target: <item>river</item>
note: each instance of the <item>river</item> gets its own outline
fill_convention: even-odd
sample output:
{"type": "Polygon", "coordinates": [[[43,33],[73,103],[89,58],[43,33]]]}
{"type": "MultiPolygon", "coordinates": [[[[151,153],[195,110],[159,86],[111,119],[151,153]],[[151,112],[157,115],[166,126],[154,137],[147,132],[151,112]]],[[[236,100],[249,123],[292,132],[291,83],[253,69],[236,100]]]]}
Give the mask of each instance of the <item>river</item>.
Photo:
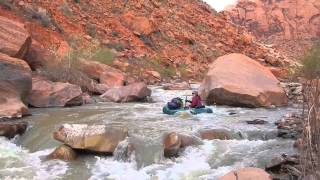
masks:
{"type": "Polygon", "coordinates": [[[128,180],[136,179],[140,180],[149,179],[153,180],[176,179],[216,179],[231,170],[243,167],[258,167],[262,168],[273,158],[283,153],[294,154],[293,141],[276,138],[277,130],[274,123],[287,113],[297,111],[293,108],[257,109],[237,108],[218,106],[212,106],[214,114],[202,114],[198,115],[182,114],[174,116],[164,115],[161,110],[165,102],[176,96],[183,96],[191,91],[166,91],[158,87],[151,87],[154,103],[129,103],[123,104],[109,103],[100,103],[78,107],[64,108],[31,109],[32,116],[24,118],[31,126],[23,136],[8,140],[0,137],[0,179],[28,179],[44,180],[53,179],[73,179],[77,180],[84,179],[96,180],[105,179],[128,180]],[[113,157],[88,155],[82,156],[73,162],[66,162],[58,160],[46,160],[45,156],[60,144],[52,138],[52,133],[65,123],[110,124],[123,124],[129,128],[129,134],[136,147],[136,153],[127,160],[120,160],[113,157]],[[198,130],[206,128],[223,129],[230,132],[234,138],[233,140],[203,140],[203,144],[196,147],[188,147],[179,157],[170,159],[163,158],[161,144],[162,135],[166,132],[176,132],[188,134],[196,134],[198,130]],[[246,120],[262,119],[270,122],[264,125],[247,125],[246,120]]]}

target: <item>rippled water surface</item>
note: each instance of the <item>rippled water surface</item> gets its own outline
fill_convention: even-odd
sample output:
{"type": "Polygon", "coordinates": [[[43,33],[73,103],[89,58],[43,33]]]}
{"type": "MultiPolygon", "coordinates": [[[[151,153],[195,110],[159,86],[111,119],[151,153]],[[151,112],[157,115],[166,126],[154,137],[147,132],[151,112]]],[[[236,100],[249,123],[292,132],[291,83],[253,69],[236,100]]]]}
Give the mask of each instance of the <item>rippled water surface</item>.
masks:
{"type": "Polygon", "coordinates": [[[191,179],[216,179],[230,170],[241,167],[263,167],[274,157],[284,153],[293,154],[294,150],[292,146],[293,142],[276,138],[276,128],[274,123],[287,113],[296,111],[290,108],[266,109],[253,109],[222,107],[212,106],[214,114],[202,114],[194,116],[187,113],[171,116],[162,114],[162,107],[167,101],[176,96],[183,96],[191,91],[165,91],[158,87],[152,87],[154,103],[131,103],[125,104],[105,103],[69,108],[32,109],[33,116],[25,118],[32,125],[23,136],[9,141],[3,138],[0,139],[0,179],[89,179],[93,180],[108,179],[191,179]],[[57,160],[46,160],[45,156],[60,144],[52,138],[52,133],[65,123],[110,124],[122,124],[128,126],[130,136],[134,141],[137,151],[128,161],[122,161],[116,160],[112,157],[84,156],[73,162],[65,162],[57,160]],[[202,145],[195,147],[187,147],[178,158],[166,159],[162,157],[161,141],[162,135],[167,132],[178,132],[195,135],[199,129],[205,128],[223,129],[230,131],[235,139],[231,140],[221,140],[203,141],[202,145]],[[263,119],[270,123],[263,125],[247,125],[246,120],[263,119]]]}

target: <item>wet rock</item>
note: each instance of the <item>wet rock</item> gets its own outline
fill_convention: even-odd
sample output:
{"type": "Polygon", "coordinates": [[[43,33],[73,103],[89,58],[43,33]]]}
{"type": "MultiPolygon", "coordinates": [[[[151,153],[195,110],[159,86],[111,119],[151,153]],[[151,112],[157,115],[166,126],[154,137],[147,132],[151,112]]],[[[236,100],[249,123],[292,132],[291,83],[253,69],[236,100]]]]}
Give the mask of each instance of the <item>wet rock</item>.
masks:
{"type": "Polygon", "coordinates": [[[272,105],[282,106],[287,104],[287,98],[285,92],[279,84],[280,83],[268,69],[252,59],[242,54],[230,54],[225,56],[220,57],[210,65],[209,71],[200,87],[200,95],[206,100],[208,104],[215,104],[248,107],[268,107],[272,105]]]}
{"type": "Polygon", "coordinates": [[[299,115],[295,114],[288,114],[280,120],[275,123],[277,125],[278,131],[278,137],[284,138],[287,139],[296,139],[300,137],[303,130],[303,121],[302,123],[303,118],[299,115]]]}
{"type": "Polygon", "coordinates": [[[76,151],[69,146],[65,145],[62,145],[58,147],[50,154],[49,154],[47,158],[50,159],[57,159],[65,161],[72,161],[76,159],[77,158],[77,154],[76,151]]]}
{"type": "Polygon", "coordinates": [[[128,135],[128,130],[126,127],[118,126],[95,125],[77,124],[65,124],[60,127],[58,131],[54,132],[53,137],[57,140],[75,149],[84,150],[100,153],[113,153],[116,148],[120,142],[124,140],[128,135]]]}
{"type": "Polygon", "coordinates": [[[151,96],[151,90],[143,83],[135,83],[127,86],[114,88],[109,89],[107,92],[100,96],[103,99],[115,102],[136,102],[146,101],[148,96],[151,96]]]}
{"type": "Polygon", "coordinates": [[[28,124],[27,122],[19,122],[15,123],[7,122],[1,122],[0,125],[0,136],[3,136],[10,139],[11,138],[15,137],[17,135],[21,135],[26,131],[28,124]]]}
{"type": "Polygon", "coordinates": [[[11,118],[20,117],[28,114],[28,109],[24,102],[29,93],[31,89],[32,84],[31,77],[31,70],[27,63],[22,60],[10,57],[4,54],[0,53],[0,118],[6,117],[11,118]]]}
{"type": "Polygon", "coordinates": [[[96,80],[102,84],[104,84],[110,87],[116,87],[123,86],[129,81],[124,73],[110,66],[101,63],[96,61],[87,60],[83,60],[82,59],[80,67],[79,65],[80,70],[87,74],[90,77],[96,80]]]}
{"type": "Polygon", "coordinates": [[[187,82],[181,82],[179,83],[172,83],[164,84],[163,87],[164,90],[190,90],[191,88],[190,84],[187,82]]]}
{"type": "Polygon", "coordinates": [[[32,79],[32,90],[29,96],[28,101],[31,106],[36,107],[57,107],[74,106],[81,105],[83,102],[82,95],[82,91],[80,87],[79,86],[67,83],[56,82],[52,82],[43,77],[39,76],[34,76],[32,79]]]}
{"type": "Polygon", "coordinates": [[[183,134],[179,134],[179,138],[181,139],[181,148],[184,148],[190,146],[194,146],[201,145],[202,143],[201,139],[195,136],[191,135],[183,134]]]}
{"type": "Polygon", "coordinates": [[[293,82],[289,83],[281,83],[281,85],[284,89],[289,99],[290,100],[294,102],[295,103],[303,103],[303,96],[302,91],[303,87],[301,83],[296,83],[293,82]]]}
{"type": "Polygon", "coordinates": [[[281,178],[279,177],[286,179],[299,179],[297,178],[301,176],[301,171],[297,169],[299,169],[299,164],[300,160],[299,156],[295,155],[291,155],[289,156],[285,154],[284,153],[281,157],[277,157],[271,160],[266,166],[266,168],[265,168],[268,173],[272,174],[273,178],[281,178]]]}
{"type": "Polygon", "coordinates": [[[270,174],[269,174],[263,170],[258,168],[244,168],[234,171],[232,171],[223,176],[224,177],[219,178],[219,180],[270,180],[272,179],[270,174]]]}
{"type": "Polygon", "coordinates": [[[177,133],[173,132],[166,135],[165,136],[163,141],[164,149],[164,156],[167,157],[173,157],[178,156],[179,151],[181,147],[181,139],[177,133]]]}
{"type": "Polygon", "coordinates": [[[247,121],[246,120],[247,124],[260,125],[267,124],[268,122],[264,120],[260,119],[256,119],[251,121],[247,121]]]}
{"type": "Polygon", "coordinates": [[[25,30],[24,25],[16,21],[13,21],[4,17],[0,16],[0,53],[3,53],[12,57],[19,58],[23,58],[28,50],[31,44],[31,39],[30,34],[25,30]]]}
{"type": "Polygon", "coordinates": [[[231,137],[230,133],[225,130],[215,129],[203,129],[205,130],[200,130],[199,132],[201,139],[212,140],[216,139],[225,140],[231,139],[231,137]]]}

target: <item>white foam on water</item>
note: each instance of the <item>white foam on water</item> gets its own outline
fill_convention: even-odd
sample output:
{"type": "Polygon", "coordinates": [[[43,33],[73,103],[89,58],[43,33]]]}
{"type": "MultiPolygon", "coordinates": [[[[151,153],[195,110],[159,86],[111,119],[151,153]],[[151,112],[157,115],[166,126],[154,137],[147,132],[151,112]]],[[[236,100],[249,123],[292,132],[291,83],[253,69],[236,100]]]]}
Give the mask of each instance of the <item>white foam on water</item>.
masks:
{"type": "Polygon", "coordinates": [[[91,171],[92,175],[89,180],[98,180],[108,178],[118,180],[133,180],[131,179],[147,180],[149,177],[145,171],[141,170],[137,170],[137,166],[136,163],[132,162],[124,162],[116,161],[115,162],[113,158],[101,158],[97,157],[97,160],[92,170],[91,171]]]}
{"type": "Polygon", "coordinates": [[[26,150],[7,140],[3,138],[0,138],[0,179],[21,180],[21,179],[36,180],[43,180],[58,179],[65,174],[68,168],[66,163],[61,161],[44,161],[44,162],[40,159],[42,155],[43,156],[48,155],[51,150],[38,151],[34,153],[30,153],[26,150]]]}

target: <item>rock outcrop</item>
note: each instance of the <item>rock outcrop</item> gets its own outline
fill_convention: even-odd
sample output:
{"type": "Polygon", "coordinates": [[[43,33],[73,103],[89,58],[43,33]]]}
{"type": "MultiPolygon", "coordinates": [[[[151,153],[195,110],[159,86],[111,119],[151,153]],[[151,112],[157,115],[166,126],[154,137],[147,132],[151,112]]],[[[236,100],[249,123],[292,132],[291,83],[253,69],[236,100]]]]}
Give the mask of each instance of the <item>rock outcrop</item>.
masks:
{"type": "Polygon", "coordinates": [[[231,12],[231,18],[235,23],[246,27],[258,37],[271,37],[271,38],[288,39],[286,40],[293,39],[319,37],[320,35],[320,2],[317,0],[283,0],[279,1],[273,0],[269,1],[261,0],[240,0],[235,7],[230,9],[229,12],[231,12]]]}
{"type": "Polygon", "coordinates": [[[13,21],[4,17],[0,16],[0,53],[3,53],[16,58],[23,58],[26,54],[31,44],[31,39],[30,35],[25,28],[23,24],[16,21],[13,21]]]}
{"type": "Polygon", "coordinates": [[[112,88],[110,89],[100,97],[103,98],[103,99],[115,102],[125,102],[146,101],[147,97],[149,97],[151,94],[151,90],[143,83],[135,83],[127,86],[112,88]]]}
{"type": "Polygon", "coordinates": [[[287,104],[287,97],[284,91],[280,86],[279,82],[270,71],[270,70],[247,56],[240,54],[231,54],[220,57],[210,65],[209,71],[202,83],[200,89],[201,96],[206,100],[209,105],[214,103],[222,105],[240,106],[249,107],[266,107],[274,105],[277,106],[282,106],[287,104]]]}
{"type": "Polygon", "coordinates": [[[31,106],[36,107],[56,107],[73,106],[80,105],[83,103],[82,94],[81,88],[79,86],[67,83],[56,82],[52,82],[40,76],[34,76],[32,79],[32,90],[29,96],[28,101],[31,106]]]}
{"type": "Polygon", "coordinates": [[[1,122],[0,125],[0,136],[3,136],[10,139],[11,138],[15,137],[17,135],[21,135],[26,131],[28,124],[27,122],[18,122],[14,123],[10,122],[1,122]]]}
{"type": "Polygon", "coordinates": [[[7,117],[11,118],[18,117],[28,114],[28,108],[24,103],[31,89],[32,84],[31,77],[31,70],[27,63],[22,60],[10,57],[7,55],[0,53],[0,117],[7,117]]]}
{"type": "Polygon", "coordinates": [[[84,150],[100,153],[113,153],[119,143],[125,139],[128,135],[128,129],[124,127],[120,126],[93,125],[79,124],[65,124],[60,127],[58,131],[54,132],[53,137],[57,140],[73,148],[73,149],[84,150]]]}
{"type": "Polygon", "coordinates": [[[245,168],[241,169],[238,170],[234,171],[233,171],[227,174],[220,178],[218,179],[221,180],[270,180],[272,179],[270,174],[269,174],[263,170],[258,168],[245,168]]]}

